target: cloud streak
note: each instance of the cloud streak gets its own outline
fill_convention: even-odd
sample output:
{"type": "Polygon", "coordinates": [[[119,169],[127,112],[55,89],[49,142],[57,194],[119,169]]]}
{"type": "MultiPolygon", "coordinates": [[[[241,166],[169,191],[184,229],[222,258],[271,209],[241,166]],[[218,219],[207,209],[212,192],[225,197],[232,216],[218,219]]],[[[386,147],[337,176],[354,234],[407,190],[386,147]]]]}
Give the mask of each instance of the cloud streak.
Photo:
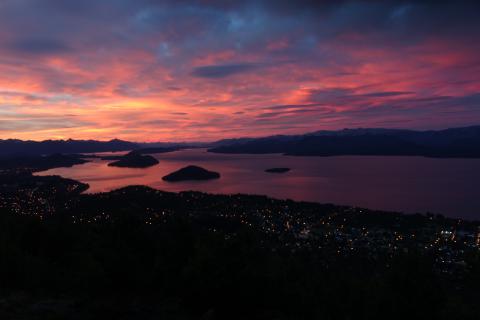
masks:
{"type": "Polygon", "coordinates": [[[44,38],[28,38],[24,39],[17,39],[9,44],[9,49],[16,53],[37,55],[38,54],[42,55],[44,54],[48,55],[63,54],[71,51],[72,50],[66,43],[52,39],[44,38]]]}
{"type": "Polygon", "coordinates": [[[192,75],[196,77],[205,78],[213,78],[211,79],[223,78],[256,70],[257,70],[261,67],[255,64],[244,63],[242,64],[233,64],[217,65],[203,66],[197,67],[193,70],[192,75]]]}

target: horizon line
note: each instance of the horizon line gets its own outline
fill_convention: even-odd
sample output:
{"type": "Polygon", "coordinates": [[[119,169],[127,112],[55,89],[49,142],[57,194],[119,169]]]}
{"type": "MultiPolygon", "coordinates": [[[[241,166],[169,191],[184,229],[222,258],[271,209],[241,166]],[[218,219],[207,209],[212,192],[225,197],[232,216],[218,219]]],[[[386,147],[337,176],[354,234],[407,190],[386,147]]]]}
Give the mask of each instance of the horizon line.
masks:
{"type": "Polygon", "coordinates": [[[205,144],[212,143],[224,140],[253,139],[257,139],[280,136],[299,136],[317,133],[320,132],[339,132],[349,130],[381,130],[400,131],[423,132],[439,132],[454,129],[463,129],[476,127],[480,127],[480,123],[475,125],[470,125],[454,127],[447,127],[440,129],[414,129],[396,128],[374,127],[350,127],[334,130],[321,129],[297,134],[276,134],[260,136],[242,136],[230,138],[222,138],[213,140],[199,141],[201,140],[183,141],[163,141],[157,140],[149,142],[147,141],[137,141],[121,139],[116,137],[105,140],[98,140],[90,138],[88,139],[82,139],[64,138],[56,139],[52,138],[48,139],[38,140],[29,139],[25,140],[17,138],[0,138],[0,141],[12,141],[35,142],[39,143],[49,141],[86,141],[105,142],[120,141],[139,144],[153,144],[157,143],[170,144],[205,144]]]}

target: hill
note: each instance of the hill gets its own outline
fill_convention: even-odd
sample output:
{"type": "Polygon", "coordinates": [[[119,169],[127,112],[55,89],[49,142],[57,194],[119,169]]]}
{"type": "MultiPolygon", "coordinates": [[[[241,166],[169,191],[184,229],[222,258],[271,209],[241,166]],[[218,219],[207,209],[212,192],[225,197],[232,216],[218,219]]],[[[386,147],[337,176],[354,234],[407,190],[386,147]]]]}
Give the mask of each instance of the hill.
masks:
{"type": "Polygon", "coordinates": [[[319,131],[303,135],[289,136],[275,136],[253,139],[225,141],[218,143],[208,151],[219,153],[243,153],[252,154],[281,153],[289,155],[304,156],[367,155],[392,155],[438,157],[449,158],[480,158],[480,125],[471,127],[457,128],[435,131],[421,131],[390,129],[346,129],[338,131],[319,131]]]}
{"type": "Polygon", "coordinates": [[[25,155],[45,155],[61,153],[65,154],[80,153],[107,152],[132,150],[140,147],[136,143],[115,139],[108,141],[84,140],[56,140],[34,141],[25,141],[13,139],[9,139],[7,140],[0,140],[0,156],[25,155]]]}
{"type": "Polygon", "coordinates": [[[176,171],[171,173],[167,175],[162,178],[163,180],[172,182],[190,180],[207,180],[216,179],[220,178],[220,174],[216,172],[206,170],[206,169],[196,166],[188,166],[176,171]]]}
{"type": "Polygon", "coordinates": [[[159,163],[157,159],[153,157],[148,155],[143,155],[135,152],[131,152],[123,156],[122,156],[117,160],[108,164],[108,166],[118,167],[139,168],[144,168],[148,167],[153,166],[159,163]]]}

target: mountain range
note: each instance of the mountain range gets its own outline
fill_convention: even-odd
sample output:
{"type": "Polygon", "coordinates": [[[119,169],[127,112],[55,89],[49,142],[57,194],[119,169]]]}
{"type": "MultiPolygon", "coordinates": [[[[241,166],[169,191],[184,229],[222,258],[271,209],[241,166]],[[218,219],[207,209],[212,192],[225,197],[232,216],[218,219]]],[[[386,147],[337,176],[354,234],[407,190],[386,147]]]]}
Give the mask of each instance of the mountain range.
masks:
{"type": "Polygon", "coordinates": [[[84,140],[63,140],[27,141],[12,139],[0,140],[0,156],[23,155],[44,155],[60,153],[85,153],[98,152],[123,151],[135,149],[139,148],[138,144],[126,141],[115,139],[108,141],[84,140]]]}
{"type": "Polygon", "coordinates": [[[240,153],[255,154],[278,153],[301,156],[325,156],[348,155],[393,155],[439,157],[451,157],[474,158],[480,157],[480,126],[472,126],[470,127],[454,128],[443,130],[416,131],[412,130],[366,128],[354,129],[345,129],[337,131],[319,131],[301,135],[295,135],[287,136],[283,135],[249,139],[233,139],[219,141],[208,151],[219,153],[240,153]]]}
{"type": "Polygon", "coordinates": [[[139,150],[155,150],[159,149],[172,150],[189,147],[209,147],[208,151],[213,153],[252,154],[283,153],[287,155],[308,156],[365,155],[392,155],[438,157],[480,158],[480,126],[465,127],[437,130],[417,131],[413,130],[370,128],[346,129],[335,131],[329,131],[323,130],[300,135],[279,135],[257,138],[248,138],[226,139],[208,143],[138,143],[115,139],[108,141],[84,140],[61,140],[25,141],[12,139],[0,140],[0,156],[41,155],[60,153],[66,154],[139,150]]]}

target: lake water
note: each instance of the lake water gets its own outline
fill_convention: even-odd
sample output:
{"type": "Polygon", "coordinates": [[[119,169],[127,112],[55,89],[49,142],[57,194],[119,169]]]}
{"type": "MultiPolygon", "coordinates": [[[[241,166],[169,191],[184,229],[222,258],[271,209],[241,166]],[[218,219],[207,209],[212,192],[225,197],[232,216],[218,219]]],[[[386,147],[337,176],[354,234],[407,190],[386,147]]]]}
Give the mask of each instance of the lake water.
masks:
{"type": "Polygon", "coordinates": [[[90,184],[89,193],[107,191],[129,185],[146,185],[166,191],[176,191],[193,190],[214,193],[239,193],[268,195],[275,198],[301,200],[357,206],[375,209],[401,211],[409,213],[420,212],[440,213],[448,216],[475,219],[480,219],[480,159],[435,159],[419,157],[373,156],[305,157],[285,156],[276,154],[264,155],[251,155],[219,154],[209,153],[204,149],[189,149],[168,153],[153,155],[160,161],[159,165],[144,169],[108,167],[108,161],[96,159],[92,162],[68,168],[58,168],[38,173],[40,175],[58,175],[90,184]],[[221,173],[221,178],[217,180],[167,183],[161,179],[164,175],[188,165],[196,165],[221,173]],[[290,167],[292,171],[282,174],[267,173],[263,170],[273,167],[290,167]]]}

